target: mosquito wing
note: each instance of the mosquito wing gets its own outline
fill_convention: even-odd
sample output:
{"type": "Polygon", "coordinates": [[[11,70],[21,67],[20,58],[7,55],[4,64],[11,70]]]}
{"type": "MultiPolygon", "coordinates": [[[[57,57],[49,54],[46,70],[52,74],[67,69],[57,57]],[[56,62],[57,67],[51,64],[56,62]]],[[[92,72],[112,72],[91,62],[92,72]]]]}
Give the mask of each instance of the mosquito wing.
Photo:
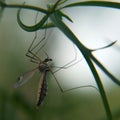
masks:
{"type": "Polygon", "coordinates": [[[30,79],[34,74],[37,68],[34,69],[25,73],[19,77],[18,78],[17,82],[14,84],[14,88],[16,88],[23,85],[24,84],[29,80],[30,80],[30,79]]]}

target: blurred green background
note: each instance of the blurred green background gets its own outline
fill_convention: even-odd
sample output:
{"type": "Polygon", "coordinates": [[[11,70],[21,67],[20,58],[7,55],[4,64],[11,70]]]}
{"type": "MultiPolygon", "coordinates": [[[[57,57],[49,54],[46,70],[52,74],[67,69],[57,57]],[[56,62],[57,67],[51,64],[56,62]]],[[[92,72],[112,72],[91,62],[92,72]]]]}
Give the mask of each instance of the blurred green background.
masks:
{"type": "MultiPolygon", "coordinates": [[[[35,65],[30,63],[28,58],[26,60],[25,54],[29,45],[31,40],[33,39],[34,33],[29,33],[22,30],[18,25],[16,19],[16,14],[17,10],[15,8],[14,10],[6,9],[4,12],[4,14],[0,24],[0,80],[0,120],[56,120],[106,120],[106,117],[104,107],[101,101],[101,98],[97,90],[91,88],[90,91],[88,89],[85,93],[84,90],[86,89],[79,89],[65,93],[61,93],[57,85],[50,74],[49,73],[47,77],[48,85],[48,91],[44,101],[42,105],[37,110],[35,105],[39,80],[39,73],[36,73],[32,80],[23,86],[14,90],[13,85],[17,79],[18,76],[26,71],[31,69],[31,68],[35,67],[35,65]]],[[[107,89],[106,90],[107,95],[111,110],[114,117],[114,120],[120,120],[120,95],[119,88],[117,85],[113,84],[113,86],[107,89]]]]}

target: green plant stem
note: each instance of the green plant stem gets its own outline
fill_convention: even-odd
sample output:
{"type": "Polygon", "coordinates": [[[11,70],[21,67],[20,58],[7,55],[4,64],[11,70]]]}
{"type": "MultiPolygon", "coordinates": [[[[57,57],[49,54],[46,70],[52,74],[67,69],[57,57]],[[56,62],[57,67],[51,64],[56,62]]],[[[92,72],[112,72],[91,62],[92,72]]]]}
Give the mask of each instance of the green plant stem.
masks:
{"type": "Polygon", "coordinates": [[[45,14],[49,14],[50,12],[42,8],[34,6],[22,4],[7,4],[5,3],[1,5],[3,8],[20,8],[33,10],[41,12],[45,14]]]}
{"type": "Polygon", "coordinates": [[[90,51],[90,50],[87,49],[76,37],[73,33],[68,27],[69,26],[64,25],[66,24],[62,22],[61,19],[57,14],[57,12],[53,13],[50,17],[53,22],[56,26],[57,27],[73,42],[78,48],[80,50],[84,57],[91,70],[91,72],[92,72],[95,79],[100,92],[100,93],[105,109],[108,120],[112,120],[112,116],[108,102],[104,89],[103,85],[102,84],[98,74],[95,67],[94,66],[90,58],[91,54],[92,55],[90,51]]]}
{"type": "Polygon", "coordinates": [[[67,8],[71,7],[75,7],[80,6],[78,7],[82,6],[86,6],[84,7],[88,6],[92,6],[103,7],[115,8],[120,9],[120,3],[118,2],[102,1],[85,1],[83,2],[78,2],[69,4],[63,7],[64,8],[65,8],[69,7],[67,8]]]}
{"type": "Polygon", "coordinates": [[[100,62],[92,55],[90,56],[91,58],[96,64],[100,69],[101,67],[102,72],[103,70],[104,72],[108,77],[112,79],[113,82],[120,86],[120,81],[113,76],[100,62]]]}
{"type": "Polygon", "coordinates": [[[89,57],[85,59],[87,59],[87,62],[91,70],[91,72],[92,72],[95,79],[100,92],[104,107],[105,107],[105,109],[108,120],[112,120],[112,115],[109,104],[107,98],[105,91],[99,76],[97,71],[90,58],[89,57]]]}

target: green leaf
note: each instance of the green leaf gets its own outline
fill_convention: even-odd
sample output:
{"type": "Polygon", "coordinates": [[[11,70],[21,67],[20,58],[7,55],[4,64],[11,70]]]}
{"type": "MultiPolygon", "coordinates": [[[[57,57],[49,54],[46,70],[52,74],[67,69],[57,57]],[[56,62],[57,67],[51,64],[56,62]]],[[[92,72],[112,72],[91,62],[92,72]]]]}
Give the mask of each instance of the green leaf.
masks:
{"type": "Polygon", "coordinates": [[[84,6],[92,6],[105,7],[115,8],[120,9],[120,3],[116,2],[102,1],[84,1],[86,2],[82,2],[72,3],[65,6],[63,8],[71,7],[84,6]]]}
{"type": "Polygon", "coordinates": [[[103,47],[95,49],[90,49],[91,51],[92,52],[104,49],[110,47],[116,43],[117,41],[117,40],[103,47]]]}

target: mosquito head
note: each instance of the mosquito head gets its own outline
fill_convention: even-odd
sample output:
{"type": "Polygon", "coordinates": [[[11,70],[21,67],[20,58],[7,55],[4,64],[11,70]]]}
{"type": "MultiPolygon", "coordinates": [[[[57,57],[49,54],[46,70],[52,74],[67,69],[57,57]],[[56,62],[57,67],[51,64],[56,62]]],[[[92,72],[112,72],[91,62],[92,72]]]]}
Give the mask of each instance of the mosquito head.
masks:
{"type": "Polygon", "coordinates": [[[46,59],[45,57],[44,62],[47,62],[52,61],[51,57],[50,59],[48,55],[44,50],[44,52],[46,56],[46,59]]]}
{"type": "Polygon", "coordinates": [[[52,61],[52,59],[51,58],[47,58],[43,61],[46,62],[52,61]]]}

